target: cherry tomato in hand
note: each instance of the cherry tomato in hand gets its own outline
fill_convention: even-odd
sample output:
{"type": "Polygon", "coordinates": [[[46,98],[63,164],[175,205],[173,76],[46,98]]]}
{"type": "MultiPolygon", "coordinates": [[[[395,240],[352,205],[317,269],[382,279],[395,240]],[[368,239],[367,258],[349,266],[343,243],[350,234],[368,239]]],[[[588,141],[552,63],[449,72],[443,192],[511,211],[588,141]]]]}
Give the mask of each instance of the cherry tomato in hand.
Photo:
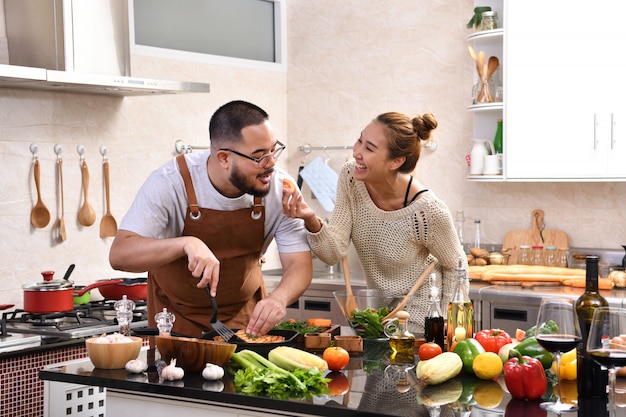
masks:
{"type": "Polygon", "coordinates": [[[345,368],[349,362],[350,358],[348,351],[341,347],[332,346],[325,349],[323,353],[322,358],[328,363],[328,368],[332,371],[339,371],[345,368]]]}
{"type": "Polygon", "coordinates": [[[428,342],[421,345],[418,350],[418,355],[421,360],[427,360],[432,358],[442,353],[441,347],[437,344],[433,342],[428,342]]]}
{"type": "Polygon", "coordinates": [[[284,178],[282,182],[284,190],[292,192],[296,190],[296,189],[295,185],[288,179],[284,178]]]}

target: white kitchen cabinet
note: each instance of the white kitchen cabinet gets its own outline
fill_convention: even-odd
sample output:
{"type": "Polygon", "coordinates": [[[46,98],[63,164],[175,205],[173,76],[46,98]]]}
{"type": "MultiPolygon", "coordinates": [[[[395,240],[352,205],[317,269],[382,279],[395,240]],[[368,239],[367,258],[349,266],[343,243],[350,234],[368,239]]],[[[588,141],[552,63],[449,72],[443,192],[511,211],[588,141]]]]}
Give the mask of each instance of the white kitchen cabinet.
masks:
{"type": "Polygon", "coordinates": [[[504,121],[506,146],[505,159],[507,180],[556,180],[626,180],[626,106],[623,101],[626,96],[626,66],[621,58],[626,37],[626,4],[618,0],[600,0],[593,3],[578,1],[564,3],[553,0],[528,0],[522,1],[505,1],[504,13],[505,23],[504,47],[505,63],[505,100],[504,121]]]}

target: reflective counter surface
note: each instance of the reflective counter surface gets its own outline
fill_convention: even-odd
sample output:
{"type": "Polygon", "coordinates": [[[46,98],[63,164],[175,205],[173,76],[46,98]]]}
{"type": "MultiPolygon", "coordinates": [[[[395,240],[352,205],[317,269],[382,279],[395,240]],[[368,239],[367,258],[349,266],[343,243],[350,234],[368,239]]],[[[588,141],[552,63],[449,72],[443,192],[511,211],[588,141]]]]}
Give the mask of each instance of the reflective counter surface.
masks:
{"type": "MultiPolygon", "coordinates": [[[[461,375],[441,385],[424,387],[417,381],[414,365],[398,364],[389,361],[389,351],[387,341],[373,342],[365,341],[363,353],[351,357],[348,367],[342,371],[328,374],[331,381],[329,394],[306,399],[280,400],[237,393],[231,377],[227,373],[221,381],[207,381],[199,374],[186,374],[183,380],[172,382],[160,381],[154,365],[150,366],[147,372],[137,375],[123,370],[103,370],[95,368],[88,359],[84,359],[48,367],[40,372],[40,379],[84,385],[106,387],[107,391],[129,394],[140,404],[149,404],[152,399],[167,397],[176,401],[193,401],[198,404],[222,407],[229,410],[250,410],[284,415],[337,416],[398,416],[431,417],[438,416],[491,417],[556,416],[539,409],[538,401],[528,402],[511,399],[502,380],[483,381],[471,376],[461,375]]],[[[574,413],[564,413],[563,416],[607,416],[605,401],[589,404],[589,411],[574,413]]],[[[561,393],[565,401],[576,400],[576,381],[564,381],[561,393]]],[[[154,363],[155,352],[145,347],[140,356],[149,363],[154,363]]],[[[626,407],[626,394],[619,394],[617,402],[626,407]]],[[[617,416],[626,417],[626,409],[618,408],[617,416]]],[[[622,392],[626,392],[626,381],[618,381],[622,392]]],[[[549,388],[548,398],[553,389],[549,388]]]]}

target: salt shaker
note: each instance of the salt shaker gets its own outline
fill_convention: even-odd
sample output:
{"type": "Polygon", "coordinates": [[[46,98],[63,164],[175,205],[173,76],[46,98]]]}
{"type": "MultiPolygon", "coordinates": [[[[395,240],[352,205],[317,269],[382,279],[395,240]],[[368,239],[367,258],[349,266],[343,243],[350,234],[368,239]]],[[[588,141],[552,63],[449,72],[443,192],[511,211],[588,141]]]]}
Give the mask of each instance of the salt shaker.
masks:
{"type": "Polygon", "coordinates": [[[170,335],[173,324],[175,321],[175,315],[172,313],[167,311],[167,308],[163,308],[163,311],[156,314],[155,316],[155,320],[157,324],[157,328],[159,329],[159,335],[170,335]]]}
{"type": "Polygon", "coordinates": [[[118,322],[119,328],[119,333],[126,336],[130,336],[130,322],[132,321],[133,311],[135,307],[134,301],[128,300],[125,294],[122,299],[115,302],[114,305],[118,322]]]}

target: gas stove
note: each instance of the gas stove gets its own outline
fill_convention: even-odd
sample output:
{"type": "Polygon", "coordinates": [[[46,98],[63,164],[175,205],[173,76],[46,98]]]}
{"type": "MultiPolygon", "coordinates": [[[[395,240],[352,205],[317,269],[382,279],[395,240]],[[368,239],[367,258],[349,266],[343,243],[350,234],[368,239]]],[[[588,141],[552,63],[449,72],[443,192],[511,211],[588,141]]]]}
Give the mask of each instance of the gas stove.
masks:
{"type": "MultiPolygon", "coordinates": [[[[32,313],[19,309],[2,313],[2,318],[0,322],[0,353],[21,348],[46,344],[107,333],[119,332],[119,327],[114,306],[114,301],[103,300],[75,306],[73,310],[62,312],[39,314],[32,313]]],[[[145,302],[137,300],[130,325],[131,329],[147,327],[147,308],[145,302]]]]}

